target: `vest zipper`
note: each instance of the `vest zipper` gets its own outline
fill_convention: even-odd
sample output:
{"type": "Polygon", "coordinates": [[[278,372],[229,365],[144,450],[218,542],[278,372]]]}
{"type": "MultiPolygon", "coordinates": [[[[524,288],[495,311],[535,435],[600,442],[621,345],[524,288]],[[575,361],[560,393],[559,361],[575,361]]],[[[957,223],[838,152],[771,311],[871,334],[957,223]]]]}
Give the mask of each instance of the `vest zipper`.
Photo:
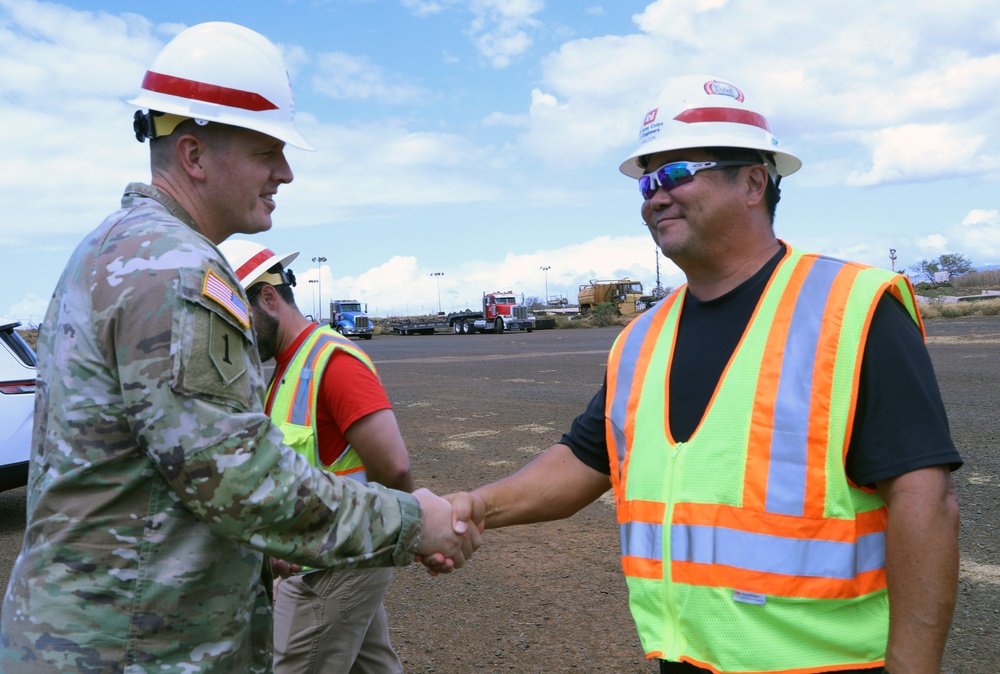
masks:
{"type": "MultiPolygon", "coordinates": [[[[674,611],[666,607],[675,607],[673,582],[666,582],[671,576],[671,535],[672,529],[671,524],[673,517],[672,508],[665,509],[662,533],[664,542],[662,558],[664,582],[664,605],[670,625],[668,634],[672,635],[670,643],[663,643],[667,654],[679,653],[684,650],[680,646],[686,641],[681,633],[679,622],[679,615],[674,611]]],[[[675,444],[669,455],[669,477],[665,488],[664,503],[673,504],[675,499],[674,494],[679,491],[680,475],[681,471],[677,462],[685,443],[680,442],[675,444]]]]}

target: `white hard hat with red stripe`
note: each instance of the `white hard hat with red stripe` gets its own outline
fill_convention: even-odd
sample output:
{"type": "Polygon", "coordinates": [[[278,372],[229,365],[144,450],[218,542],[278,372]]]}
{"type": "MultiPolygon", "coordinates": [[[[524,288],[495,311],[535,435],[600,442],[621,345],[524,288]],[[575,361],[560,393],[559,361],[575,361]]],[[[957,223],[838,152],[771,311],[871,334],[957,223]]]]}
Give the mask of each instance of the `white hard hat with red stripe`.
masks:
{"type": "Polygon", "coordinates": [[[646,113],[639,131],[639,146],[620,166],[621,172],[630,177],[638,179],[647,171],[644,158],[663,151],[714,147],[744,148],[761,151],[777,175],[783,177],[795,172],[801,167],[801,161],[793,155],[780,149],[778,140],[773,136],[766,118],[756,110],[740,88],[720,78],[702,75],[673,78],[646,113]]]}
{"type": "Polygon", "coordinates": [[[300,254],[296,252],[283,255],[279,255],[264,246],[254,242],[243,240],[227,239],[218,246],[236,274],[237,278],[244,290],[259,282],[263,282],[273,285],[279,285],[290,282],[282,273],[272,273],[268,271],[273,267],[280,264],[284,273],[288,265],[300,254]]]}
{"type": "MultiPolygon", "coordinates": [[[[151,123],[142,131],[137,127],[137,138],[168,135],[179,122],[186,118],[221,123],[257,131],[299,148],[309,150],[316,149],[293,127],[294,101],[291,86],[283,60],[276,47],[260,34],[243,26],[226,22],[207,22],[190,27],[177,35],[162,49],[145,74],[139,95],[129,102],[138,107],[178,117],[163,125],[167,130],[153,129],[151,123]]],[[[141,121],[137,112],[137,126],[141,121]]]]}

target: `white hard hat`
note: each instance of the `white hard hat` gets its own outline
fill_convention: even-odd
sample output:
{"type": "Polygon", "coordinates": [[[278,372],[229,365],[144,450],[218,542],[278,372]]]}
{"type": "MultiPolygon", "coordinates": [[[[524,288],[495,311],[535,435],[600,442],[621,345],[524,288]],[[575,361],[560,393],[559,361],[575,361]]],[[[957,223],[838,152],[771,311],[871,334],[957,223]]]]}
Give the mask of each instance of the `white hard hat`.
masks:
{"type": "Polygon", "coordinates": [[[779,141],[772,135],[766,117],[756,110],[743,91],[735,85],[719,78],[701,75],[673,78],[646,113],[639,131],[639,146],[620,166],[621,173],[638,180],[647,171],[642,158],[655,153],[672,150],[717,147],[746,148],[763,152],[769,161],[772,155],[777,175],[782,177],[792,174],[801,167],[801,161],[793,155],[779,149],[779,141]]]}
{"type": "Polygon", "coordinates": [[[289,281],[281,274],[267,273],[274,265],[280,264],[283,271],[287,269],[287,265],[295,259],[299,253],[295,252],[281,256],[276,254],[266,247],[254,242],[243,240],[226,239],[218,246],[235,272],[238,280],[244,290],[259,282],[264,282],[274,285],[280,285],[289,281]]]}
{"type": "Polygon", "coordinates": [[[139,95],[129,101],[133,105],[153,111],[210,122],[216,122],[257,131],[304,150],[316,149],[293,126],[294,100],[290,82],[282,58],[276,47],[260,34],[240,25],[224,22],[209,22],[196,25],[181,32],[162,49],[145,74],[139,95]]]}

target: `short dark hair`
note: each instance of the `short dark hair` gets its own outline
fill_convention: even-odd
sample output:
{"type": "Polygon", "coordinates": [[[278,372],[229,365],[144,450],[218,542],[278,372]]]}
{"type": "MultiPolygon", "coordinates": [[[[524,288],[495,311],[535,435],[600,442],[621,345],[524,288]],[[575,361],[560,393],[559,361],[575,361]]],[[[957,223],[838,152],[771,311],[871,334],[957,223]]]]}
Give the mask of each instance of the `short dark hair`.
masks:
{"type": "Polygon", "coordinates": [[[281,298],[287,303],[293,306],[297,306],[295,302],[294,295],[292,288],[296,283],[294,273],[289,269],[283,268],[281,264],[277,263],[268,269],[267,273],[280,276],[287,283],[277,284],[269,284],[263,281],[255,283],[246,289],[246,294],[251,303],[255,301],[263,286],[270,285],[275,288],[281,298]]]}
{"type": "MultiPolygon", "coordinates": [[[[287,303],[293,306],[297,306],[295,302],[294,294],[291,286],[287,284],[281,284],[272,286],[283,300],[287,303]]],[[[256,302],[260,292],[263,287],[270,284],[263,282],[258,282],[246,289],[246,293],[249,300],[252,304],[256,302]]]]}
{"type": "MultiPolygon", "coordinates": [[[[773,154],[747,148],[725,147],[708,147],[703,150],[715,159],[722,161],[747,161],[760,162],[770,169],[776,166],[773,154]]],[[[780,189],[768,170],[769,177],[768,184],[765,194],[765,206],[768,212],[773,227],[777,205],[780,200],[780,189]]],[[[722,170],[724,174],[733,180],[741,167],[728,167],[722,170]]]]}
{"type": "Polygon", "coordinates": [[[206,143],[218,146],[228,142],[234,137],[238,127],[217,123],[199,124],[195,119],[191,118],[180,122],[174,130],[168,135],[150,139],[151,164],[153,168],[161,170],[167,167],[172,158],[173,142],[183,134],[191,134],[196,136],[206,143]]]}

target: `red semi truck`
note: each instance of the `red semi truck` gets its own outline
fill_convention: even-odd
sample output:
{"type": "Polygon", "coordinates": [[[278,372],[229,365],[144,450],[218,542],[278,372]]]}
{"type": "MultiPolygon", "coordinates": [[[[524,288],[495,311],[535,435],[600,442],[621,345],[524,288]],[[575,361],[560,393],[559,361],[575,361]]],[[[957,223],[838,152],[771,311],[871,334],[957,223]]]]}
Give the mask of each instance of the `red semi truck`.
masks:
{"type": "Polygon", "coordinates": [[[527,306],[518,303],[516,295],[511,291],[502,292],[484,293],[481,311],[472,311],[454,312],[438,319],[423,321],[404,321],[395,323],[391,326],[399,334],[432,334],[436,329],[447,328],[455,334],[472,334],[478,332],[488,332],[500,334],[509,330],[523,330],[530,333],[535,327],[535,317],[528,312],[527,306]]]}

